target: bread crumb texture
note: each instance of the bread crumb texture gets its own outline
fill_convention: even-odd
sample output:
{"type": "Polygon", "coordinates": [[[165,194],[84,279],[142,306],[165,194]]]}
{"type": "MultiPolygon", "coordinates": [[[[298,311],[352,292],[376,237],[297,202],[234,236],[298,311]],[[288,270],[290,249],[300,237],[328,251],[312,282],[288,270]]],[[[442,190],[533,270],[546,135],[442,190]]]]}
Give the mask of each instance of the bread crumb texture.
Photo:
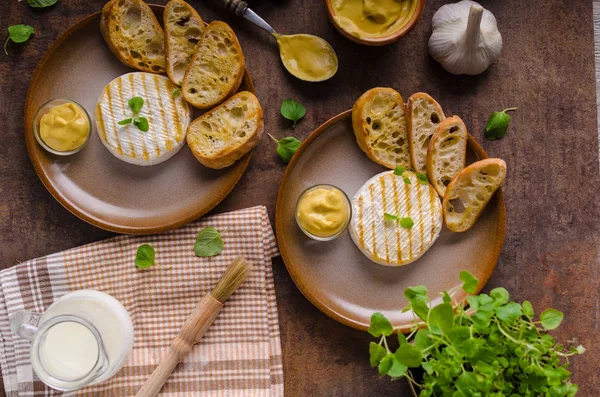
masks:
{"type": "Polygon", "coordinates": [[[474,163],[463,170],[448,187],[443,204],[446,223],[449,229],[453,231],[465,231],[473,225],[490,199],[503,182],[506,176],[506,164],[503,160],[497,159],[486,159],[474,163]]]}
{"type": "Polygon", "coordinates": [[[195,106],[203,108],[213,106],[221,102],[238,89],[243,76],[244,66],[244,58],[235,34],[227,24],[218,21],[210,24],[204,31],[195,56],[185,75],[183,83],[183,92],[186,99],[195,106]]]}
{"type": "Polygon", "coordinates": [[[440,195],[443,197],[447,187],[451,181],[465,166],[466,150],[468,135],[466,127],[462,121],[458,116],[454,116],[443,121],[439,126],[430,143],[429,152],[430,160],[428,166],[429,177],[433,185],[440,195]]]}
{"type": "Polygon", "coordinates": [[[227,157],[226,166],[230,165],[249,151],[257,142],[263,129],[262,110],[257,98],[250,92],[243,91],[237,94],[218,107],[198,118],[191,124],[188,130],[187,141],[194,154],[203,164],[217,168],[222,168],[214,160],[227,157]]]}
{"type": "Polygon", "coordinates": [[[109,8],[108,22],[109,36],[112,43],[118,50],[122,57],[132,66],[144,71],[159,73],[164,73],[166,63],[164,33],[152,11],[144,2],[137,0],[113,0],[114,4],[109,8]]]}
{"type": "Polygon", "coordinates": [[[167,39],[167,71],[174,84],[181,85],[186,71],[193,57],[201,38],[204,27],[204,22],[194,9],[186,3],[180,0],[171,0],[167,5],[165,9],[164,19],[165,31],[167,39]]]}
{"type": "Polygon", "coordinates": [[[414,168],[418,172],[426,172],[427,168],[427,151],[431,138],[439,124],[443,121],[445,117],[438,104],[431,98],[425,95],[412,96],[409,102],[409,110],[411,113],[410,121],[411,119],[410,131],[412,142],[411,151],[412,149],[412,160],[414,168]]]}
{"type": "Polygon", "coordinates": [[[400,165],[411,168],[406,111],[401,95],[390,88],[377,88],[366,92],[357,102],[360,113],[360,126],[364,131],[366,148],[374,156],[376,161],[390,169],[400,165]]]}

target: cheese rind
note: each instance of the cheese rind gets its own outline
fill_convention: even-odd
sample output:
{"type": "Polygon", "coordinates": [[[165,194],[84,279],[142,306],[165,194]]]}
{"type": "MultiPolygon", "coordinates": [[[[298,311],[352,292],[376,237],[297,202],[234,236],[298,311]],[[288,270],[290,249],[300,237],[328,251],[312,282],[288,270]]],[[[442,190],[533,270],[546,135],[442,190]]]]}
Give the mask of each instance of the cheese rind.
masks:
{"type": "Polygon", "coordinates": [[[149,73],[135,72],[123,75],[110,82],[104,89],[98,101],[95,114],[97,129],[100,139],[106,148],[116,157],[128,163],[145,166],[158,164],[167,160],[173,156],[184,146],[187,128],[191,121],[192,112],[190,107],[181,95],[174,97],[173,92],[178,88],[167,77],[149,73]],[[149,125],[149,129],[146,133],[139,129],[132,123],[119,126],[118,121],[134,117],[133,113],[128,104],[129,99],[137,96],[144,98],[144,104],[137,116],[147,118],[149,125]]]}
{"type": "Polygon", "coordinates": [[[403,176],[396,176],[393,171],[387,171],[374,176],[359,189],[352,200],[352,218],[349,229],[352,239],[359,249],[370,259],[379,264],[389,266],[401,266],[413,262],[422,256],[433,244],[438,238],[442,228],[443,217],[441,204],[438,196],[433,187],[428,183],[422,183],[413,171],[405,171],[403,176]],[[383,218],[385,213],[397,216],[401,218],[410,217],[414,224],[410,229],[403,228],[399,221],[387,221],[383,218]],[[411,182],[406,183],[404,177],[411,182]]]}

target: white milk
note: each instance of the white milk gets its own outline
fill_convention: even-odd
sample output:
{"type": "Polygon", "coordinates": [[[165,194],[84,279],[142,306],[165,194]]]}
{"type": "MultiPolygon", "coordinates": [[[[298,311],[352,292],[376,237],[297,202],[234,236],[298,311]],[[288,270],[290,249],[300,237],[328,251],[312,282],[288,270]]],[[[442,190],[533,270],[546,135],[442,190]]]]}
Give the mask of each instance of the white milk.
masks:
{"type": "MultiPolygon", "coordinates": [[[[86,320],[96,328],[102,340],[108,360],[108,365],[106,369],[93,383],[99,383],[115,375],[126,362],[132,349],[133,343],[133,328],[131,320],[126,310],[116,299],[104,293],[91,290],[80,290],[65,295],[52,304],[40,318],[39,326],[42,326],[44,322],[61,315],[73,315],[86,320]]],[[[50,328],[40,347],[40,360],[48,372],[55,377],[66,380],[77,379],[89,372],[96,364],[100,350],[93,334],[87,327],[75,322],[62,322],[50,328]]]]}
{"type": "Polygon", "coordinates": [[[85,326],[76,322],[63,322],[55,325],[50,328],[45,335],[45,339],[40,348],[40,361],[49,373],[58,378],[70,381],[80,379],[89,373],[95,366],[99,357],[99,347],[96,338],[92,332],[85,326]]]}

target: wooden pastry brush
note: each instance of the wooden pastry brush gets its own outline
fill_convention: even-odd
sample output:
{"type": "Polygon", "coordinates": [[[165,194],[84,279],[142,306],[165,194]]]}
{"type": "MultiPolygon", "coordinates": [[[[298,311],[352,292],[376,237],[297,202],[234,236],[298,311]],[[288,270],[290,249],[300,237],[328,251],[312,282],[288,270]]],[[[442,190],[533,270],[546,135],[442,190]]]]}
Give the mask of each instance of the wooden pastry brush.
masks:
{"type": "Polygon", "coordinates": [[[153,397],[157,395],[177,365],[191,350],[194,344],[198,343],[219,314],[225,302],[229,297],[245,280],[251,269],[250,265],[243,257],[237,257],[225,272],[213,290],[201,299],[183,325],[179,333],[172,342],[169,351],[135,396],[140,397],[153,397]]]}

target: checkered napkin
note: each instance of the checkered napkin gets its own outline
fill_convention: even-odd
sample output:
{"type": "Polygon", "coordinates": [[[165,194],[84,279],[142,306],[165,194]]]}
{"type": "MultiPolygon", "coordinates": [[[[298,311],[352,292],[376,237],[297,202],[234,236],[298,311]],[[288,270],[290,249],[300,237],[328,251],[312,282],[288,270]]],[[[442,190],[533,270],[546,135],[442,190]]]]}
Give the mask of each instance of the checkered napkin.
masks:
{"type": "Polygon", "coordinates": [[[283,396],[283,374],[271,258],[279,254],[265,207],[254,208],[212,216],[165,234],[149,236],[121,236],[26,262],[0,273],[0,364],[7,396],[53,396],[62,394],[47,387],[33,374],[29,359],[29,342],[10,333],[8,319],[12,313],[22,310],[42,312],[56,299],[70,291],[81,289],[93,289],[105,292],[118,299],[129,311],[134,325],[135,335],[133,352],[126,366],[114,377],[100,384],[66,395],[97,396],[134,396],[168,350],[171,341],[200,299],[214,287],[222,274],[235,257],[242,255],[254,266],[245,283],[227,301],[222,312],[201,341],[175,370],[164,387],[161,396],[178,396],[274,397],[283,396]],[[199,258],[192,253],[197,231],[212,225],[222,232],[225,248],[217,257],[199,258]],[[134,260],[137,249],[144,242],[155,247],[157,263],[172,266],[169,270],[152,269],[142,272],[135,267],[134,260]]]}

